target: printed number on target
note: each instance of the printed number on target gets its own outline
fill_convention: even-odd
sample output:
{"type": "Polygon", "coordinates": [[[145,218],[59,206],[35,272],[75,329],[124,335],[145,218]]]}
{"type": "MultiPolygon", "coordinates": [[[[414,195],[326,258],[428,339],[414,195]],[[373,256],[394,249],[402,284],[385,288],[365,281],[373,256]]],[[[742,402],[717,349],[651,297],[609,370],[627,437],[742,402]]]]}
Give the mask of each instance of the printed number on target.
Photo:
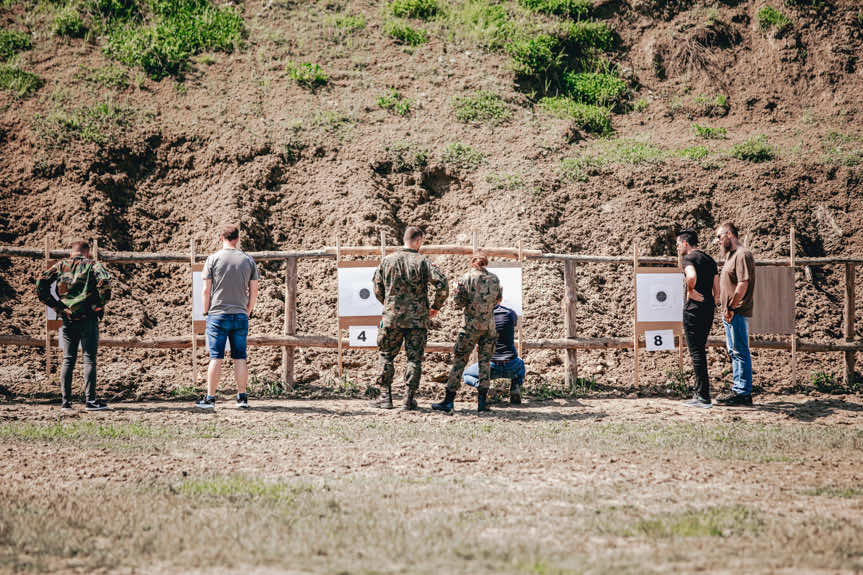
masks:
{"type": "Polygon", "coordinates": [[[349,326],[349,346],[354,347],[377,347],[378,326],[349,326]]]}
{"type": "Polygon", "coordinates": [[[675,349],[675,345],[674,330],[656,330],[654,331],[645,331],[646,351],[671,350],[675,349]]]}

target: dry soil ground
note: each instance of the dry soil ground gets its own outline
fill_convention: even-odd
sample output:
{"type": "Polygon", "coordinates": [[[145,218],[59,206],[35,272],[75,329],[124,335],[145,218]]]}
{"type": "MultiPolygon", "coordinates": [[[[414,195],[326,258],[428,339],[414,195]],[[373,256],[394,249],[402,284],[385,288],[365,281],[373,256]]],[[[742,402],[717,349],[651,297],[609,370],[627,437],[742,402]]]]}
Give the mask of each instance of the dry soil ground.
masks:
{"type": "Polygon", "coordinates": [[[421,412],[379,411],[358,400],[318,401],[257,401],[245,412],[223,402],[214,413],[200,413],[188,403],[116,403],[109,412],[61,415],[55,404],[0,404],[0,570],[68,572],[445,573],[849,573],[863,571],[863,399],[859,395],[837,400],[762,395],[755,407],[691,410],[665,399],[588,399],[533,402],[478,417],[469,403],[459,403],[454,417],[433,413],[424,400],[421,412]]]}

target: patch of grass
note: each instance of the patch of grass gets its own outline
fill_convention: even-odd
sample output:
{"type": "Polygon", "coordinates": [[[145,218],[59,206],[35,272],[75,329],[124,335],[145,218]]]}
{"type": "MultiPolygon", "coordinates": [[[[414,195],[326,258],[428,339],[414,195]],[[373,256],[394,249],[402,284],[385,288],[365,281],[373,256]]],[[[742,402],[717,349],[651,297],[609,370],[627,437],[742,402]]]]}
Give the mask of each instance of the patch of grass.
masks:
{"type": "Polygon", "coordinates": [[[466,144],[456,142],[448,145],[444,148],[442,155],[442,159],[444,163],[449,164],[457,168],[468,170],[477,169],[484,161],[484,157],[481,152],[466,144]]]}
{"type": "Polygon", "coordinates": [[[453,36],[488,49],[498,49],[503,47],[509,39],[516,35],[515,25],[511,20],[504,6],[496,3],[492,0],[467,0],[451,6],[447,13],[447,24],[453,36]]]}
{"type": "MultiPolygon", "coordinates": [[[[128,65],[140,67],[152,78],[157,80],[167,76],[180,74],[191,57],[201,52],[212,51],[232,52],[242,41],[246,33],[242,17],[237,9],[230,6],[216,7],[207,0],[151,0],[149,5],[150,15],[145,21],[127,20],[111,24],[105,48],[108,55],[128,65]]],[[[107,12],[127,15],[135,11],[118,0],[96,0],[107,12]]]]}
{"type": "Polygon", "coordinates": [[[856,487],[821,486],[804,490],[804,495],[821,496],[833,498],[844,498],[848,499],[860,497],[863,497],[863,489],[856,487]]]}
{"type": "Polygon", "coordinates": [[[631,536],[642,536],[652,539],[678,537],[727,537],[758,533],[764,524],[755,511],[740,505],[728,507],[717,507],[666,514],[650,519],[640,519],[629,529],[624,532],[631,536]]]}
{"type": "Polygon", "coordinates": [[[295,495],[294,489],[282,482],[271,482],[252,477],[248,477],[237,475],[227,475],[208,478],[188,479],[179,484],[177,491],[181,494],[188,497],[198,497],[208,499],[225,499],[233,501],[247,499],[261,500],[271,503],[280,503],[292,501],[295,495]]]}
{"type": "Polygon", "coordinates": [[[456,119],[464,123],[499,125],[510,119],[512,112],[500,96],[494,93],[486,91],[479,91],[471,95],[453,98],[452,105],[454,106],[456,119]]]}
{"type": "Polygon", "coordinates": [[[518,77],[538,83],[547,91],[550,86],[557,78],[562,68],[565,57],[565,52],[558,38],[547,34],[539,34],[534,36],[506,44],[505,49],[511,60],[512,68],[518,77]]]}
{"type": "Polygon", "coordinates": [[[412,143],[400,141],[396,141],[386,147],[384,151],[386,158],[390,165],[390,169],[395,172],[404,172],[419,171],[423,169],[427,166],[430,155],[428,151],[412,143]]]}
{"type": "Polygon", "coordinates": [[[822,148],[824,152],[823,159],[824,163],[842,165],[850,167],[863,164],[863,136],[857,135],[849,135],[834,131],[832,131],[822,140],[822,148]]]}
{"type": "Polygon", "coordinates": [[[81,71],[76,76],[88,83],[112,89],[122,90],[127,88],[129,84],[129,78],[128,73],[125,69],[109,64],[104,66],[93,68],[82,67],[81,71]]]}
{"type": "Polygon", "coordinates": [[[0,60],[6,60],[18,52],[31,49],[31,39],[28,33],[10,29],[0,29],[0,60]]]}
{"type": "Polygon", "coordinates": [[[193,386],[181,386],[171,390],[170,395],[173,399],[190,401],[198,398],[201,392],[200,390],[193,386]]]}
{"type": "Polygon", "coordinates": [[[35,128],[40,137],[47,142],[50,147],[58,147],[73,141],[89,142],[104,145],[109,143],[117,137],[123,130],[129,126],[134,115],[131,110],[108,101],[70,111],[55,109],[45,116],[36,114],[34,118],[35,128]]]}
{"type": "Polygon", "coordinates": [[[722,94],[717,94],[712,97],[701,95],[697,95],[694,99],[694,104],[698,112],[702,116],[712,117],[715,116],[724,116],[728,111],[730,107],[726,96],[722,94]]]}
{"type": "Polygon", "coordinates": [[[586,21],[578,21],[566,25],[561,32],[561,36],[571,55],[586,57],[592,54],[613,50],[616,44],[616,37],[613,30],[604,22],[586,21]]]}
{"type": "Polygon", "coordinates": [[[563,75],[563,86],[565,94],[578,102],[606,107],[612,107],[621,102],[626,95],[627,91],[626,83],[615,75],[592,72],[585,72],[579,73],[569,72],[563,75]]]}
{"type": "Polygon", "coordinates": [[[712,127],[693,123],[692,127],[696,135],[705,139],[725,139],[727,136],[727,129],[720,127],[712,127]]]}
{"type": "Polygon", "coordinates": [[[51,423],[41,424],[20,422],[4,423],[0,424],[0,438],[7,439],[29,441],[47,441],[109,439],[125,439],[143,437],[147,438],[159,436],[164,434],[164,430],[139,423],[103,423],[95,421],[79,421],[68,423],[56,421],[51,423]]]}
{"type": "Polygon", "coordinates": [[[281,397],[285,390],[285,385],[280,379],[271,379],[259,376],[256,372],[251,372],[249,380],[249,392],[255,397],[271,398],[276,397],[281,397]]]}
{"type": "Polygon", "coordinates": [[[52,31],[55,35],[73,38],[82,38],[85,34],[87,29],[81,16],[73,5],[68,5],[56,13],[52,25],[52,31]]]}
{"type": "Polygon", "coordinates": [[[335,16],[332,21],[334,26],[345,34],[350,34],[366,28],[366,20],[365,16],[361,14],[357,15],[349,14],[340,14],[342,15],[335,16]]]}
{"type": "Polygon", "coordinates": [[[398,115],[403,116],[409,114],[413,105],[413,101],[404,97],[401,93],[394,89],[390,89],[389,93],[378,98],[377,103],[380,108],[390,111],[398,115]]]}
{"type": "Polygon", "coordinates": [[[748,139],[733,146],[730,151],[730,155],[735,158],[746,161],[757,163],[774,160],[778,155],[778,150],[775,146],[770,145],[765,135],[760,135],[748,139]]]}
{"type": "Polygon", "coordinates": [[[407,22],[396,20],[388,20],[385,25],[385,29],[388,35],[400,43],[414,47],[424,44],[429,40],[425,30],[412,28],[407,22]]]}
{"type": "Polygon", "coordinates": [[[541,400],[548,400],[565,398],[571,395],[569,391],[561,387],[557,387],[550,384],[548,382],[542,381],[540,384],[523,388],[523,395],[541,400]]]}
{"type": "Polygon", "coordinates": [[[593,7],[592,0],[519,0],[520,5],[532,11],[537,12],[576,19],[580,19],[588,17],[593,7]]]}
{"type": "Polygon", "coordinates": [[[557,117],[571,120],[576,126],[589,132],[602,134],[611,132],[610,110],[604,107],[576,102],[568,97],[543,97],[539,103],[540,108],[557,117]]]}
{"type": "Polygon", "coordinates": [[[633,109],[637,112],[644,112],[648,108],[648,104],[647,100],[643,98],[639,98],[633,105],[633,109]]]}
{"type": "Polygon", "coordinates": [[[325,110],[323,111],[317,111],[312,118],[311,123],[315,128],[321,129],[325,132],[330,133],[334,133],[355,123],[355,118],[348,113],[340,110],[325,110]]]}
{"type": "Polygon", "coordinates": [[[436,17],[442,12],[442,8],[436,0],[392,0],[388,5],[389,10],[392,15],[398,18],[411,18],[425,20],[430,20],[436,17]]]}
{"type": "Polygon", "coordinates": [[[856,391],[857,386],[853,386],[852,389],[846,389],[841,378],[832,373],[819,371],[812,374],[812,384],[817,391],[827,394],[841,394],[856,391]]]}
{"type": "Polygon", "coordinates": [[[511,174],[494,172],[486,175],[485,180],[490,186],[491,190],[496,191],[508,191],[510,192],[517,191],[523,188],[525,183],[522,175],[515,173],[511,174]]]}
{"type": "Polygon", "coordinates": [[[694,161],[699,161],[707,157],[710,153],[709,149],[705,146],[693,146],[675,151],[675,155],[681,158],[694,161]]]}
{"type": "Polygon", "coordinates": [[[314,90],[327,84],[329,80],[328,76],[321,68],[318,64],[313,64],[309,62],[299,63],[289,62],[286,67],[289,76],[299,85],[310,90],[314,90]]]}
{"type": "Polygon", "coordinates": [[[586,181],[589,176],[603,174],[609,167],[617,165],[637,166],[662,162],[668,155],[666,150],[643,141],[631,139],[608,139],[601,140],[575,158],[567,158],[561,161],[560,168],[563,179],[570,181],[586,181]]]}
{"type": "Polygon", "coordinates": [[[31,95],[41,87],[45,83],[42,79],[36,75],[25,71],[18,67],[10,64],[0,64],[0,89],[11,91],[16,98],[25,98],[31,95]]]}
{"type": "Polygon", "coordinates": [[[788,17],[778,10],[768,5],[764,5],[757,11],[757,17],[761,31],[768,31],[772,29],[774,34],[779,37],[791,28],[792,22],[788,17]]]}

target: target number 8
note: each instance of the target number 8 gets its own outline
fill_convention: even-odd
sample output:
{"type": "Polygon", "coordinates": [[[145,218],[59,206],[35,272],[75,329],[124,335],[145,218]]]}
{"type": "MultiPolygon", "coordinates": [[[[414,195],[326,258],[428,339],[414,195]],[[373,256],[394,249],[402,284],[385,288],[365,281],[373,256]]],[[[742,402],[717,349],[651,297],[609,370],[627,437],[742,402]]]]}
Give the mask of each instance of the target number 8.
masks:
{"type": "Polygon", "coordinates": [[[658,347],[662,346],[663,344],[662,336],[658,334],[654,336],[654,345],[658,347]]]}

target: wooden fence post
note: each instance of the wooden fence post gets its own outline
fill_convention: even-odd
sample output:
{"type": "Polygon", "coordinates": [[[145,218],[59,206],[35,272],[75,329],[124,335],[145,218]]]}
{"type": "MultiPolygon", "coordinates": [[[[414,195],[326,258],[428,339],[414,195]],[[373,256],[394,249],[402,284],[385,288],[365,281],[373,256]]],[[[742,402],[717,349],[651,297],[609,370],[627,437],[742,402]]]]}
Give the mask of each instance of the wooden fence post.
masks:
{"type": "MultiPolygon", "coordinates": [[[[52,371],[52,358],[51,333],[49,327],[47,313],[45,313],[44,327],[45,329],[45,340],[46,380],[50,382],[52,371]]],[[[44,250],[44,262],[43,271],[47,269],[50,261],[50,250],[47,235],[44,239],[43,252],[44,250]]]]}
{"type": "Polygon", "coordinates": [[[633,246],[633,295],[634,299],[633,316],[633,343],[634,361],[633,366],[634,383],[637,387],[639,383],[639,349],[638,320],[637,279],[637,274],[639,263],[638,250],[637,246],[633,246]]]}
{"type": "MultiPolygon", "coordinates": [[[[846,342],[852,342],[855,338],[855,325],[856,307],[855,292],[856,272],[855,265],[850,263],[845,263],[845,292],[844,296],[845,300],[844,321],[844,334],[846,342]]],[[[856,351],[845,351],[845,362],[844,377],[846,386],[850,387],[854,384],[856,351]]]]}
{"type": "Polygon", "coordinates": [[[796,263],[796,231],[793,226],[790,231],[790,251],[789,255],[792,281],[792,292],[794,296],[792,300],[793,313],[795,320],[795,328],[791,336],[791,358],[792,380],[792,387],[796,387],[797,383],[797,345],[796,322],[796,290],[793,289],[795,276],[794,271],[796,263]]]}
{"type": "MultiPolygon", "coordinates": [[[[195,328],[195,322],[194,303],[195,299],[193,292],[191,300],[190,328],[191,332],[191,349],[192,387],[195,388],[197,384],[198,378],[197,351],[197,336],[195,328]]],[[[194,289],[194,267],[196,258],[195,243],[194,237],[190,241],[190,278],[193,291],[194,289]]]]}
{"type": "MultiPolygon", "coordinates": [[[[566,335],[567,338],[574,338],[577,332],[576,323],[577,286],[576,281],[576,263],[571,261],[566,261],[564,264],[564,312],[566,335]]],[[[577,351],[574,349],[567,349],[565,359],[565,380],[571,394],[574,393],[578,378],[577,357],[577,351]]]]}
{"type": "MultiPolygon", "coordinates": [[[[284,314],[283,335],[295,335],[296,331],[297,261],[296,257],[286,259],[284,286],[284,314]]],[[[295,381],[294,372],[294,347],[284,346],[282,350],[282,377],[287,391],[292,390],[295,381]]]]}

